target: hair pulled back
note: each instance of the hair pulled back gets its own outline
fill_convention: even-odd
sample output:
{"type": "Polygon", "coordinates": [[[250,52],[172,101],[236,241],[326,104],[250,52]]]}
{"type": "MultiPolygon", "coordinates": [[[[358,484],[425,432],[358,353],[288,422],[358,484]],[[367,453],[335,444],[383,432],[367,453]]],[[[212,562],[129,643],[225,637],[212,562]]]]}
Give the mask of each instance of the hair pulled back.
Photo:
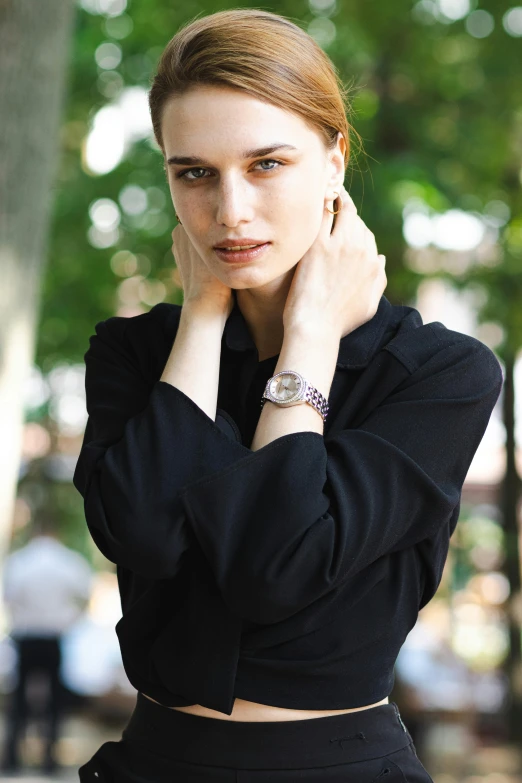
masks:
{"type": "Polygon", "coordinates": [[[161,124],[165,105],[171,96],[180,95],[198,85],[224,86],[244,91],[256,98],[297,114],[311,127],[320,133],[327,149],[333,149],[340,131],[346,140],[345,170],[350,157],[350,141],[349,130],[354,130],[347,120],[348,104],[347,92],[334,65],[314,39],[296,24],[285,17],[263,10],[249,8],[222,11],[193,20],[181,28],[167,44],[159,60],[148,97],[154,135],[159,146],[165,156],[161,124]]]}

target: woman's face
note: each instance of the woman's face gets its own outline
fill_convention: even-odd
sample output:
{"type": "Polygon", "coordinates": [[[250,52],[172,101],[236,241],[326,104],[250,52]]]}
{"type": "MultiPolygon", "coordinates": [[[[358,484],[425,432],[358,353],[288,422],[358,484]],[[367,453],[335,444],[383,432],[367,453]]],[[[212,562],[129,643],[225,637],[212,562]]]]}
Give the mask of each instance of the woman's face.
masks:
{"type": "Polygon", "coordinates": [[[339,133],[337,147],[327,151],[320,135],[295,114],[259,100],[239,90],[205,85],[193,88],[185,94],[171,98],[165,107],[162,128],[169,185],[174,207],[192,243],[211,272],[230,288],[249,288],[268,284],[295,266],[312,244],[320,229],[326,200],[331,210],[335,191],[339,191],[344,179],[344,137],[339,133]],[[245,238],[271,243],[258,259],[242,263],[227,263],[216,254],[214,246],[224,240],[245,238]],[[266,150],[276,145],[280,149],[266,150]]]}

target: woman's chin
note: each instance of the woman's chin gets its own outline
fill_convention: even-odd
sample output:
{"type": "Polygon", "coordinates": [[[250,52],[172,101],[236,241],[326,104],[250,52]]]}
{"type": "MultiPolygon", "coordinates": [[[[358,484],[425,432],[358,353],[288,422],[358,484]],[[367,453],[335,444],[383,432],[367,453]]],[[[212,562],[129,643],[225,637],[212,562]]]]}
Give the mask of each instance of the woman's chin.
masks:
{"type": "Polygon", "coordinates": [[[269,275],[266,268],[259,267],[255,268],[253,264],[247,265],[235,265],[229,264],[225,271],[221,270],[220,279],[232,288],[248,288],[266,284],[274,278],[269,275]]]}

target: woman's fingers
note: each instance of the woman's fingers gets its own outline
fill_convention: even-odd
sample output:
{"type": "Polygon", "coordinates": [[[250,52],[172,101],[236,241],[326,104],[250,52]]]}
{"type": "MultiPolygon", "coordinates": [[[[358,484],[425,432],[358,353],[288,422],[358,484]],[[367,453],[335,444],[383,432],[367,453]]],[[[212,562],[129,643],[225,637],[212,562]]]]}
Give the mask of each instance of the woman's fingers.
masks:
{"type": "Polygon", "coordinates": [[[352,222],[351,229],[351,239],[355,245],[359,246],[361,245],[369,251],[378,254],[375,236],[360,217],[357,212],[357,209],[353,200],[349,194],[343,186],[341,190],[341,195],[343,199],[343,210],[346,210],[345,218],[349,218],[352,222]]]}
{"type": "Polygon", "coordinates": [[[357,209],[354,202],[350,195],[346,189],[343,184],[340,195],[342,199],[343,203],[343,209],[347,209],[350,211],[357,213],[357,209]]]}

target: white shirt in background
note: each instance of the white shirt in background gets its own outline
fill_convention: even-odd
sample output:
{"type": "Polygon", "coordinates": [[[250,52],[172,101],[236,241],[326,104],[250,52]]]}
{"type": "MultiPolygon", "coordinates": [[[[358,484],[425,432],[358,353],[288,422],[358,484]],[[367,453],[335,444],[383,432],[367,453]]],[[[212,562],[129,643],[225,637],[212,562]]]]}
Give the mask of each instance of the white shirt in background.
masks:
{"type": "Polygon", "coordinates": [[[38,535],[22,548],[9,554],[5,560],[3,578],[3,589],[10,634],[17,636],[56,636],[68,629],[84,611],[83,602],[89,599],[92,586],[93,572],[87,560],[79,553],[70,549],[51,536],[38,535]]]}

